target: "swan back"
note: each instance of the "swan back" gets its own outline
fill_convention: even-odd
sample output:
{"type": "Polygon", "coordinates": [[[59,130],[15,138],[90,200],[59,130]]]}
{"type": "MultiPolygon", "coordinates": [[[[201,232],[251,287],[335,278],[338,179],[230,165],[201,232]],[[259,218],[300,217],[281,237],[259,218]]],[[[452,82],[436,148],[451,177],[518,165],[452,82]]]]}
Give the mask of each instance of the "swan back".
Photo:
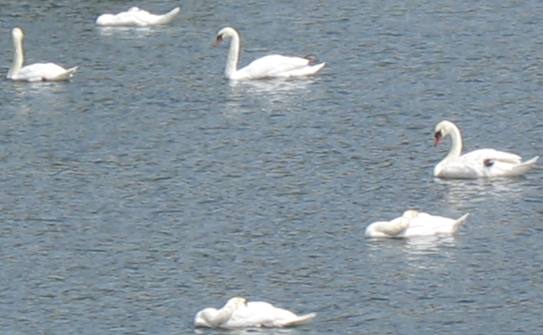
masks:
{"type": "Polygon", "coordinates": [[[317,315],[313,313],[299,316],[292,312],[285,309],[275,307],[267,302],[248,302],[243,298],[235,297],[231,299],[219,310],[212,308],[207,308],[197,313],[194,322],[195,326],[200,327],[204,327],[228,329],[232,329],[252,327],[289,327],[304,324],[313,319],[317,315]]]}
{"type": "Polygon", "coordinates": [[[444,217],[432,215],[414,210],[406,210],[402,216],[391,221],[381,221],[370,224],[366,229],[366,237],[398,238],[404,238],[420,236],[427,236],[447,234],[454,234],[457,230],[465,221],[468,215],[467,214],[456,220],[444,217]]]}
{"type": "Polygon", "coordinates": [[[170,22],[181,12],[178,6],[167,13],[162,15],[156,15],[148,12],[137,7],[131,7],[129,10],[115,14],[109,14],[109,13],[100,15],[96,20],[96,24],[102,26],[137,26],[142,27],[146,26],[166,24],[170,22]]]}

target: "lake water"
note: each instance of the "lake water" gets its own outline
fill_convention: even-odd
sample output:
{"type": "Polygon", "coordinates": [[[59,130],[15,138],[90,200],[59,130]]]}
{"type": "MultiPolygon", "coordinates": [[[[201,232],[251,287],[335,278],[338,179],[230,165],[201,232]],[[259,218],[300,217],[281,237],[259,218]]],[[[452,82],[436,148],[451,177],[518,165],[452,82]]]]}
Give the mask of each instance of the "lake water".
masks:
{"type": "Polygon", "coordinates": [[[261,331],[271,334],[543,334],[543,173],[540,167],[524,177],[489,181],[443,181],[432,178],[433,167],[447,153],[449,143],[433,148],[433,125],[446,118],[460,124],[467,148],[492,147],[521,154],[526,158],[543,154],[543,52],[543,1],[258,1],[149,1],[139,4],[123,1],[45,1],[4,0],[0,6],[0,71],[4,78],[12,59],[11,29],[17,25],[24,29],[27,62],[54,61],[65,66],[81,67],[71,82],[28,84],[0,80],[0,334],[193,334],[193,315],[204,306],[221,306],[230,296],[241,295],[253,300],[265,300],[301,313],[318,312],[315,322],[295,329],[261,331]],[[328,64],[320,75],[309,79],[231,84],[223,76],[227,47],[211,48],[216,32],[225,25],[240,29],[244,43],[241,65],[270,52],[297,55],[315,54],[328,64]],[[454,218],[471,212],[468,222],[455,237],[417,240],[367,240],[363,235],[365,227],[373,221],[397,217],[408,207],[454,218]],[[123,11],[134,4],[156,13],[181,5],[181,16],[169,26],[150,29],[100,29],[93,24],[99,13],[123,11]]]}

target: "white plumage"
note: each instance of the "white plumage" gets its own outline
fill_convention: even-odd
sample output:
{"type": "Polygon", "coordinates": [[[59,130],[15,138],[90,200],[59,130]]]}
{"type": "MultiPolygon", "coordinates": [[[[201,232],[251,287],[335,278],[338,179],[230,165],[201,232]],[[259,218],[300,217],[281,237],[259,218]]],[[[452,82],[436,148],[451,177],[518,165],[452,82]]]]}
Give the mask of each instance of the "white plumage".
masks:
{"type": "Polygon", "coordinates": [[[285,309],[275,307],[267,302],[247,302],[246,298],[235,297],[228,300],[226,304],[220,309],[210,308],[206,308],[198,312],[194,319],[194,326],[199,327],[233,329],[253,327],[264,327],[275,328],[290,327],[304,324],[312,320],[317,315],[313,313],[299,316],[285,309]]]}
{"type": "Polygon", "coordinates": [[[231,80],[244,80],[285,77],[292,77],[313,75],[322,69],[325,65],[325,63],[314,64],[316,63],[315,57],[298,57],[278,55],[269,55],[255,60],[248,65],[238,70],[237,68],[239,61],[241,49],[240,42],[240,34],[233,28],[227,27],[220,30],[217,35],[215,45],[215,47],[229,37],[231,40],[225,71],[225,76],[231,80]]]}
{"type": "Polygon", "coordinates": [[[170,23],[180,12],[180,8],[178,6],[165,14],[161,15],[152,14],[137,7],[133,7],[126,11],[115,14],[103,14],[98,17],[95,23],[100,26],[130,26],[143,27],[155,25],[161,25],[170,23]]]}
{"type": "Polygon", "coordinates": [[[12,31],[12,36],[14,48],[14,56],[12,64],[8,72],[7,77],[9,80],[34,82],[41,81],[61,81],[70,79],[76,71],[77,67],[66,69],[54,63],[37,63],[29,65],[23,67],[24,61],[24,53],[23,44],[24,34],[22,30],[16,27],[12,31]]]}
{"type": "Polygon", "coordinates": [[[436,216],[414,210],[406,210],[401,217],[388,221],[380,221],[372,223],[365,229],[365,237],[401,238],[405,238],[421,236],[446,235],[454,234],[458,229],[466,220],[469,214],[466,214],[458,219],[452,219],[440,216],[436,216]]]}
{"type": "Polygon", "coordinates": [[[462,155],[462,137],[458,128],[454,123],[445,120],[437,124],[435,128],[435,145],[439,144],[443,137],[451,135],[452,145],[449,154],[439,163],[434,167],[434,176],[444,178],[469,178],[492,177],[506,177],[522,175],[534,167],[539,156],[534,157],[527,161],[523,162],[521,157],[515,154],[491,149],[480,149],[462,155]]]}

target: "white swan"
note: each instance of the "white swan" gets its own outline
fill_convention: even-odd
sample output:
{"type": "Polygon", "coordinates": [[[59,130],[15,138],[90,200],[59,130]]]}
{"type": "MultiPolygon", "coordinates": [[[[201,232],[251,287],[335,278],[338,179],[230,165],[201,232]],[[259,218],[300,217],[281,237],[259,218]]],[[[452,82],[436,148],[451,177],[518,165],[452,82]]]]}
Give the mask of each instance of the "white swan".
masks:
{"type": "Polygon", "coordinates": [[[156,15],[148,12],[137,7],[132,7],[127,11],[116,14],[103,14],[98,17],[95,24],[102,26],[133,26],[142,27],[154,25],[160,25],[167,24],[173,20],[180,12],[180,8],[176,7],[167,13],[162,15],[156,15]]]}
{"type": "Polygon", "coordinates": [[[439,144],[442,139],[448,135],[451,135],[452,146],[448,155],[439,163],[434,167],[434,176],[444,178],[470,178],[489,177],[512,176],[522,175],[535,166],[538,156],[534,157],[528,161],[522,162],[522,158],[515,154],[499,151],[492,149],[480,149],[462,155],[462,137],[460,132],[456,125],[449,121],[445,120],[437,124],[435,128],[435,145],[439,144]]]}
{"type": "Polygon", "coordinates": [[[406,210],[401,217],[388,221],[381,221],[372,223],[366,228],[365,233],[366,238],[367,237],[406,238],[420,236],[445,235],[449,235],[454,234],[465,221],[469,214],[468,213],[456,220],[439,216],[436,216],[414,210],[406,210]]]}
{"type": "Polygon", "coordinates": [[[65,69],[57,64],[51,63],[37,63],[29,65],[23,67],[24,59],[23,41],[24,37],[23,31],[17,27],[12,30],[12,36],[14,48],[14,55],[13,62],[7,74],[7,78],[11,80],[20,81],[36,82],[37,81],[61,81],[70,79],[74,74],[78,68],[77,66],[69,69],[65,69]]]}
{"type": "Polygon", "coordinates": [[[290,327],[304,324],[312,320],[317,315],[313,313],[299,316],[287,310],[275,307],[269,303],[263,302],[247,302],[246,298],[235,297],[228,300],[226,304],[220,309],[210,308],[206,308],[198,312],[194,319],[194,326],[199,327],[216,328],[231,329],[253,327],[271,327],[275,328],[290,327]]]}
{"type": "Polygon", "coordinates": [[[240,56],[240,34],[233,28],[227,27],[222,29],[218,32],[214,46],[217,46],[227,38],[231,38],[230,47],[227,58],[225,73],[226,77],[231,80],[245,80],[284,77],[305,76],[315,74],[325,66],[325,63],[316,64],[316,58],[313,56],[303,57],[293,57],[278,55],[269,55],[255,60],[248,65],[238,70],[237,68],[240,56]]]}

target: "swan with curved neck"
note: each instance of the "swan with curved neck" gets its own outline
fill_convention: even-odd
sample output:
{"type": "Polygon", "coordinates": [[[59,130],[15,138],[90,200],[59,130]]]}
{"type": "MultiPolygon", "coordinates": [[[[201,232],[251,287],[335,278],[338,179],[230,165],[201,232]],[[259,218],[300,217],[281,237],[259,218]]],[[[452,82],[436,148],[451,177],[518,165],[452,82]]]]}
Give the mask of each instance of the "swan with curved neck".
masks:
{"type": "Polygon", "coordinates": [[[24,55],[23,44],[24,34],[22,30],[16,27],[12,31],[12,36],[14,48],[14,55],[12,64],[7,74],[7,79],[18,81],[26,81],[30,82],[43,81],[59,81],[68,80],[73,76],[77,69],[77,67],[66,69],[54,63],[37,63],[25,66],[23,66],[24,62],[24,55]]]}
{"type": "Polygon", "coordinates": [[[103,14],[98,17],[95,23],[100,26],[131,26],[142,27],[168,24],[176,18],[180,11],[179,7],[174,8],[165,14],[161,15],[152,14],[137,7],[133,7],[126,11],[115,14],[103,14]]]}
{"type": "Polygon", "coordinates": [[[388,221],[380,221],[372,223],[365,229],[365,237],[386,238],[405,238],[422,236],[445,235],[453,235],[466,220],[469,214],[466,214],[458,219],[452,219],[444,217],[432,215],[414,210],[406,210],[401,217],[388,221]]]}
{"type": "Polygon", "coordinates": [[[218,32],[214,46],[217,46],[227,39],[231,39],[225,70],[225,76],[231,80],[243,80],[285,77],[310,76],[317,73],[325,66],[325,62],[317,64],[316,60],[314,56],[302,57],[282,56],[277,54],[265,56],[255,60],[245,67],[238,69],[241,50],[241,41],[239,32],[235,29],[230,27],[225,27],[218,32]]]}
{"type": "Polygon", "coordinates": [[[312,320],[317,315],[313,313],[299,316],[285,309],[275,307],[267,302],[248,302],[245,298],[239,297],[235,297],[228,300],[226,304],[220,309],[210,308],[206,308],[198,312],[194,319],[194,326],[199,327],[230,329],[235,329],[253,327],[265,327],[274,328],[291,327],[304,324],[312,320]]]}
{"type": "Polygon", "coordinates": [[[538,156],[523,162],[521,157],[515,154],[491,149],[480,149],[462,155],[463,146],[461,133],[457,126],[451,121],[444,120],[438,123],[435,128],[434,137],[436,146],[447,136],[451,136],[451,149],[445,158],[434,167],[434,176],[444,178],[470,178],[493,177],[505,177],[522,175],[534,167],[537,160],[538,156]]]}

